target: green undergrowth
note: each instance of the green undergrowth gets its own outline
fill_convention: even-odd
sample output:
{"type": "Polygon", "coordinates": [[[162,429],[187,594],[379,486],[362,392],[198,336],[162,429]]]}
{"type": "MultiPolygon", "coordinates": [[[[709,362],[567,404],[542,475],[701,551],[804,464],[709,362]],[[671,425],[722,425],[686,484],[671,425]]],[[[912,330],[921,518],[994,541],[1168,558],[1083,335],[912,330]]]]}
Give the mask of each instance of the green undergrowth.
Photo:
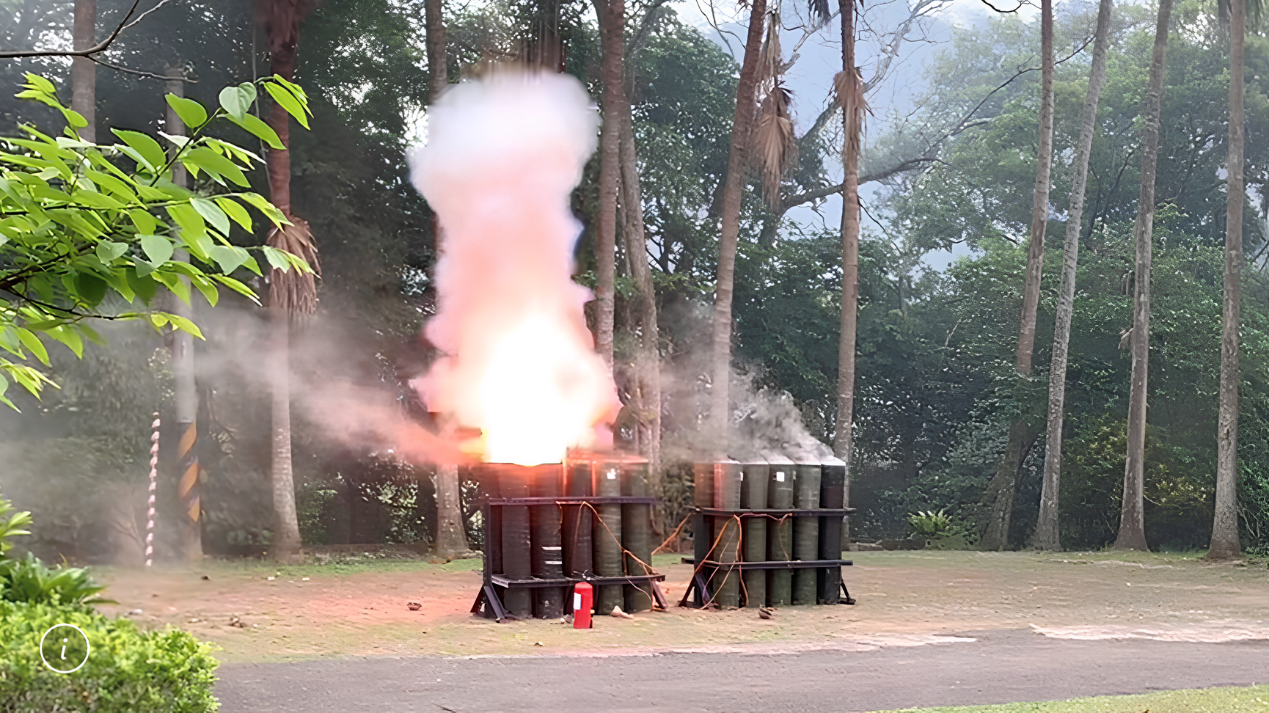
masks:
{"type": "Polygon", "coordinates": [[[1241,688],[1219,688],[1171,691],[1137,695],[1078,698],[1060,701],[1014,703],[995,705],[902,709],[907,713],[1144,713],[1263,713],[1269,710],[1269,685],[1241,688]]]}

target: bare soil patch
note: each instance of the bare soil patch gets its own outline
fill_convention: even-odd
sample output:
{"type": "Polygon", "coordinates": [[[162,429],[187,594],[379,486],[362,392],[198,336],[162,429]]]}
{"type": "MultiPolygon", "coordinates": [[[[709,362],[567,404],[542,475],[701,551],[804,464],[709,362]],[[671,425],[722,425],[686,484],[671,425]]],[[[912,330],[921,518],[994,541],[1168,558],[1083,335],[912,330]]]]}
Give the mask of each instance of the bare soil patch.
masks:
{"type": "MultiPolygon", "coordinates": [[[[105,570],[106,595],[120,602],[101,609],[130,616],[146,626],[176,625],[219,645],[225,662],[276,661],[355,656],[445,656],[558,654],[604,655],[662,651],[746,651],[914,645],[946,640],[964,632],[1031,628],[1060,639],[1141,638],[1187,641],[1269,640],[1269,572],[1264,563],[1211,564],[1190,555],[1122,553],[988,553],[953,551],[847,553],[856,563],[844,573],[856,606],[783,607],[771,620],[760,619],[755,610],[703,611],[674,607],[668,612],[639,613],[633,621],[600,615],[591,631],[546,621],[496,623],[468,613],[480,583],[479,559],[433,564],[419,560],[365,559],[337,564],[278,567],[259,562],[206,562],[186,570],[105,570]],[[412,612],[407,602],[423,604],[412,612]]],[[[667,576],[667,597],[677,603],[692,571],[675,556],[657,556],[654,565],[667,576]]]]}

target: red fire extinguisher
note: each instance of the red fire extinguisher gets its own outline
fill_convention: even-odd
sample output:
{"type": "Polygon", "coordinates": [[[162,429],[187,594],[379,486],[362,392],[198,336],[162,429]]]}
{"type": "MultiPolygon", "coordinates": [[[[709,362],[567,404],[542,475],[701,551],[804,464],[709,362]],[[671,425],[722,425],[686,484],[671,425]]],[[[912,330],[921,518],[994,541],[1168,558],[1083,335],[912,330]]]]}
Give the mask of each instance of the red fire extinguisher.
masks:
{"type": "Polygon", "coordinates": [[[575,629],[587,629],[592,628],[593,586],[586,582],[579,582],[574,586],[573,597],[573,625],[575,629]]]}

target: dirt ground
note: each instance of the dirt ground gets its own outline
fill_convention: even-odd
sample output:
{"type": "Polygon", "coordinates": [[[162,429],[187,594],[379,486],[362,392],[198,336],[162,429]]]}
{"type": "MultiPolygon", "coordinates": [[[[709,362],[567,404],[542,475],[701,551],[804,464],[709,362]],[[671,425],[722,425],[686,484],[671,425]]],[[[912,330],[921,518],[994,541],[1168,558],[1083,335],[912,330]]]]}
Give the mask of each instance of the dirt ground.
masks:
{"type": "MultiPolygon", "coordinates": [[[[259,562],[205,562],[188,570],[100,571],[115,604],[100,607],[109,614],[126,614],[144,626],[178,625],[221,647],[218,655],[224,662],[283,661],[356,656],[444,656],[666,652],[785,651],[933,643],[964,632],[1031,628],[1050,637],[1070,639],[1138,638],[1200,642],[1269,639],[1269,571],[1264,562],[1209,564],[1190,554],[1086,553],[989,553],[953,551],[847,553],[856,563],[844,573],[856,606],[782,608],[772,620],[761,620],[753,610],[701,611],[673,606],[669,611],[640,613],[632,620],[601,616],[590,631],[548,621],[496,623],[468,613],[480,584],[479,559],[440,564],[364,556],[331,564],[278,567],[259,562]],[[411,601],[423,604],[418,612],[406,608],[411,601]],[[235,616],[245,627],[230,625],[235,616]]],[[[692,567],[678,563],[681,555],[657,555],[653,565],[667,576],[666,595],[674,604],[681,598],[692,567]]]]}

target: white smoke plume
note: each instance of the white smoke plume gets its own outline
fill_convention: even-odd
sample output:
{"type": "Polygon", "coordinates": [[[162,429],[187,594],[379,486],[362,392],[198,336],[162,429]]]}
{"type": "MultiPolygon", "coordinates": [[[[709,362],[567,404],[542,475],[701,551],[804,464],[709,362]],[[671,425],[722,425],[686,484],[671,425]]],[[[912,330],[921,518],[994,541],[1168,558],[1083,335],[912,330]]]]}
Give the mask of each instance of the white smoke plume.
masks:
{"type": "Polygon", "coordinates": [[[607,447],[600,422],[611,422],[620,406],[610,371],[594,348],[582,309],[592,293],[572,281],[573,249],[582,228],[569,211],[569,196],[596,144],[597,114],[581,84],[570,76],[502,69],[482,79],[452,86],[430,110],[427,145],[410,155],[412,181],[440,217],[441,232],[436,277],[439,313],[426,324],[425,335],[444,355],[415,384],[431,410],[453,414],[462,424],[484,430],[486,459],[529,464],[560,461],[569,446],[607,447]]]}

